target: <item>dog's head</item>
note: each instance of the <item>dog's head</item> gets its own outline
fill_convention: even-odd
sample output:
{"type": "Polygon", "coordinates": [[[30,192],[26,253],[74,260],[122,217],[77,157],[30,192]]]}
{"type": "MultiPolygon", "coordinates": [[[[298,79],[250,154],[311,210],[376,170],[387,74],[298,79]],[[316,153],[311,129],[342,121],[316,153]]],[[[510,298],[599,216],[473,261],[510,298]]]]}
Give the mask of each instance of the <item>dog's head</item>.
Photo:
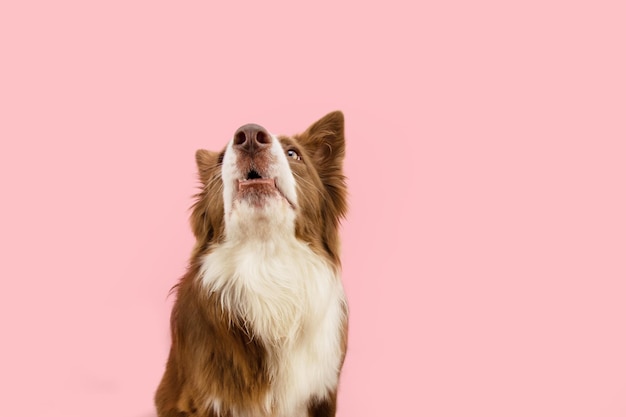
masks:
{"type": "Polygon", "coordinates": [[[342,168],[345,151],[343,114],[338,111],[326,115],[308,128],[304,133],[290,137],[273,135],[260,125],[248,124],[239,128],[221,153],[198,149],[196,157],[202,188],[193,207],[191,225],[197,240],[194,256],[206,253],[215,245],[225,240],[248,239],[262,239],[269,240],[288,234],[309,244],[313,250],[326,256],[335,263],[339,262],[338,226],[347,209],[345,179],[342,168]]]}

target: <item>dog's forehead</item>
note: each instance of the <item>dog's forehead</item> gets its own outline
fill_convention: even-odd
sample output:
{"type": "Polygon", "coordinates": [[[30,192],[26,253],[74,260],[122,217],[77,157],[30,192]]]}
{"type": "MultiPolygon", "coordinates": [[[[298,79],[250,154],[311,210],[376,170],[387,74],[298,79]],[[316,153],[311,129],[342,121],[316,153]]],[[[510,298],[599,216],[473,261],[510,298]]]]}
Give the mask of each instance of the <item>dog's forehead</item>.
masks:
{"type": "Polygon", "coordinates": [[[292,146],[297,146],[301,145],[299,138],[297,135],[292,136],[282,135],[277,136],[277,137],[279,141],[283,146],[283,147],[292,146]]]}

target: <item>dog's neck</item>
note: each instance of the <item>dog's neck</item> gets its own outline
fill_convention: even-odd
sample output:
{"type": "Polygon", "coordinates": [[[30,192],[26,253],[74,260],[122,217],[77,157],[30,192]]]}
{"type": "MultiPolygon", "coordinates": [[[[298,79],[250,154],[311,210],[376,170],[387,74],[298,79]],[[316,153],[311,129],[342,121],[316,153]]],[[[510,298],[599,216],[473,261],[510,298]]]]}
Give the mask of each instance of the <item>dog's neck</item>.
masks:
{"type": "Polygon", "coordinates": [[[270,243],[276,240],[295,238],[295,223],[296,215],[294,210],[282,202],[278,201],[276,202],[268,202],[265,207],[260,208],[256,207],[252,207],[246,204],[237,204],[235,209],[228,214],[225,219],[225,237],[227,242],[240,243],[244,243],[252,240],[259,244],[266,242],[270,243]]]}

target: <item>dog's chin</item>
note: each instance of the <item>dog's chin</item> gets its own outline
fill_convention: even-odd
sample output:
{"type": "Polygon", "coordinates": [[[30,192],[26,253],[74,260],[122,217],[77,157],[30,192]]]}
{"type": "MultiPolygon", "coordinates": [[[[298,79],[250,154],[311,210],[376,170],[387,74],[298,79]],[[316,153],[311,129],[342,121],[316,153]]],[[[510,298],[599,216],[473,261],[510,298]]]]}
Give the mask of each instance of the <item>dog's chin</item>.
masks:
{"type": "Polygon", "coordinates": [[[237,180],[237,192],[234,199],[246,203],[254,207],[261,208],[273,203],[280,202],[287,204],[290,208],[295,209],[294,205],[289,201],[276,185],[275,179],[269,178],[257,178],[259,179],[237,180]]]}
{"type": "Polygon", "coordinates": [[[256,179],[252,180],[238,180],[233,199],[233,203],[225,218],[226,239],[234,242],[245,241],[264,242],[271,241],[277,237],[294,236],[296,212],[293,207],[283,195],[275,184],[275,180],[267,179],[256,179]]]}

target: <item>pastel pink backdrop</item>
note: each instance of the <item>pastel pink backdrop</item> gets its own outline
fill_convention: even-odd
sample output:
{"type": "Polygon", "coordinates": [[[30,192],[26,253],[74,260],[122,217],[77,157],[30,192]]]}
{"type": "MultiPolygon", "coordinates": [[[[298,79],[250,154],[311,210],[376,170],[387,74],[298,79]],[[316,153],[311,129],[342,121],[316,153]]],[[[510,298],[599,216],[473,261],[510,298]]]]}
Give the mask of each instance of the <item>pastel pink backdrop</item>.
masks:
{"type": "Polygon", "coordinates": [[[196,148],[220,149],[240,124],[256,121],[276,133],[296,133],[327,112],[340,108],[345,112],[351,211],[344,225],[344,278],[351,309],[350,345],[339,397],[339,416],[626,416],[626,81],[624,5],[619,1],[391,2],[121,2],[3,2],[0,6],[0,180],[2,200],[0,221],[1,333],[0,353],[1,415],[153,417],[152,396],[161,375],[168,348],[169,290],[183,272],[193,242],[186,219],[196,185],[194,155],[196,148]]]}

